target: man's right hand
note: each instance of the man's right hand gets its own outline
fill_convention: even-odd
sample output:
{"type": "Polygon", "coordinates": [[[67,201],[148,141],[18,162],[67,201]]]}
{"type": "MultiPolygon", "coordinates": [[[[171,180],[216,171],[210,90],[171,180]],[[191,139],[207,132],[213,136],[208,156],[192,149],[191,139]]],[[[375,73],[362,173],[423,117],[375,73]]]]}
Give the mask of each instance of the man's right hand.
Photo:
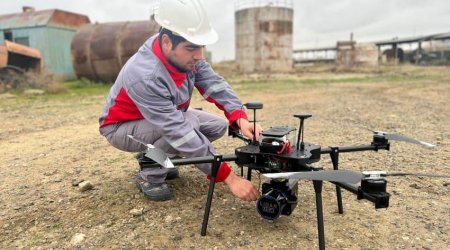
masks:
{"type": "Polygon", "coordinates": [[[257,122],[256,127],[254,127],[254,124],[250,123],[247,119],[241,118],[236,121],[236,122],[240,128],[243,135],[252,140],[255,133],[256,137],[255,140],[258,141],[261,133],[262,133],[263,130],[260,124],[258,124],[257,122]],[[253,129],[256,128],[256,130],[254,133],[253,129]]]}
{"type": "Polygon", "coordinates": [[[256,201],[259,197],[259,193],[256,188],[251,182],[247,180],[237,176],[234,172],[231,172],[227,178],[224,181],[229,187],[232,193],[237,197],[245,201],[256,201]]]}

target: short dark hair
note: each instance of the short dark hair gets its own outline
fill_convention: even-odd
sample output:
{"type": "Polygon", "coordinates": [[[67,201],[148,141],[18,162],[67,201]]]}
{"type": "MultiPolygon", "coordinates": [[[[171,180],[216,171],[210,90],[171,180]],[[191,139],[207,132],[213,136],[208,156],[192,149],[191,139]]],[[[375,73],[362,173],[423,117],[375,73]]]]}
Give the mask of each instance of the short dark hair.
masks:
{"type": "Polygon", "coordinates": [[[168,36],[171,41],[173,46],[172,49],[173,51],[179,43],[186,41],[186,39],[178,35],[176,35],[170,30],[163,28],[161,28],[158,37],[158,38],[161,43],[162,37],[164,34],[168,35],[168,36]]]}

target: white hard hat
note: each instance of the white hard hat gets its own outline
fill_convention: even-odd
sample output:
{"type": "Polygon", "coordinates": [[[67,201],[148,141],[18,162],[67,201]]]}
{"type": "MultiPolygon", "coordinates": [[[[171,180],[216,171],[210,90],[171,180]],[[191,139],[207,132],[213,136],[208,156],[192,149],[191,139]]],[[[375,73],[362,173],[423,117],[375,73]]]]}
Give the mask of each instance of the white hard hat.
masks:
{"type": "Polygon", "coordinates": [[[207,45],[215,43],[218,39],[218,36],[216,32],[212,27],[210,23],[205,10],[199,0],[160,0],[154,9],[154,18],[157,23],[164,28],[170,30],[184,38],[188,41],[197,45],[207,45]]]}

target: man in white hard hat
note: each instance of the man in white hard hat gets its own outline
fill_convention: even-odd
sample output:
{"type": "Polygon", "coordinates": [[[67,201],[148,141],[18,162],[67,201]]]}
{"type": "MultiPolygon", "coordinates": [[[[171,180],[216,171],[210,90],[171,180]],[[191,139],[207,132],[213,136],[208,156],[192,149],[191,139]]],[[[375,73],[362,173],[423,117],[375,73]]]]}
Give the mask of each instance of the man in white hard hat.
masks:
{"type": "MultiPolygon", "coordinates": [[[[100,131],[114,147],[129,152],[139,152],[145,150],[145,146],[127,137],[131,135],[168,153],[186,157],[208,156],[216,153],[211,142],[223,136],[229,125],[235,128],[239,128],[244,135],[252,140],[254,127],[249,123],[241,102],[227,82],[213,71],[211,67],[204,59],[204,46],[216,42],[218,38],[217,34],[210,24],[205,11],[198,0],[161,0],[155,11],[155,20],[161,27],[160,33],[148,39],[135,55],[129,59],[122,69],[110,91],[100,119],[100,131]],[[225,113],[226,120],[216,115],[188,108],[194,86],[206,100],[213,103],[225,113]]],[[[137,175],[136,185],[149,199],[159,201],[171,199],[172,195],[165,180],[178,177],[178,171],[164,168],[146,168],[137,175]]],[[[246,201],[255,201],[260,194],[252,183],[236,175],[225,162],[220,167],[216,180],[227,184],[234,195],[246,201]]],[[[209,176],[211,172],[211,164],[196,164],[197,167],[209,176]]],[[[262,129],[258,124],[255,133],[257,138],[262,129]]]]}

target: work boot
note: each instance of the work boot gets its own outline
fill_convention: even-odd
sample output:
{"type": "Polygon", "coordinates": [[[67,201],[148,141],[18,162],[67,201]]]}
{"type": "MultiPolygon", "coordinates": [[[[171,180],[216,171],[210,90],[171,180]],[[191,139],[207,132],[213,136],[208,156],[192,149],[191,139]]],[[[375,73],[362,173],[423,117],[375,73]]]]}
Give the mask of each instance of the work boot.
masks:
{"type": "Polygon", "coordinates": [[[179,172],[177,168],[171,168],[170,170],[169,168],[166,178],[166,180],[172,180],[178,178],[179,178],[179,172]]]}
{"type": "MultiPolygon", "coordinates": [[[[136,154],[136,158],[138,161],[141,168],[142,169],[143,169],[147,166],[156,163],[155,161],[149,158],[145,157],[145,152],[140,152],[136,154]]],[[[169,168],[166,178],[166,180],[172,180],[178,178],[179,178],[179,172],[177,168],[171,168],[170,170],[169,168]]],[[[170,155],[170,159],[179,159],[182,157],[175,155],[170,155]]]]}
{"type": "MultiPolygon", "coordinates": [[[[172,180],[180,177],[179,172],[177,168],[170,168],[168,172],[166,178],[166,180],[172,180]]],[[[182,157],[177,155],[170,155],[169,153],[168,157],[172,160],[177,159],[182,159],[182,157]]]]}
{"type": "Polygon", "coordinates": [[[143,192],[145,196],[151,200],[156,201],[163,201],[170,200],[172,197],[171,192],[169,188],[165,182],[161,183],[151,183],[143,179],[142,176],[138,172],[135,183],[137,188],[142,192],[143,192]]]}

